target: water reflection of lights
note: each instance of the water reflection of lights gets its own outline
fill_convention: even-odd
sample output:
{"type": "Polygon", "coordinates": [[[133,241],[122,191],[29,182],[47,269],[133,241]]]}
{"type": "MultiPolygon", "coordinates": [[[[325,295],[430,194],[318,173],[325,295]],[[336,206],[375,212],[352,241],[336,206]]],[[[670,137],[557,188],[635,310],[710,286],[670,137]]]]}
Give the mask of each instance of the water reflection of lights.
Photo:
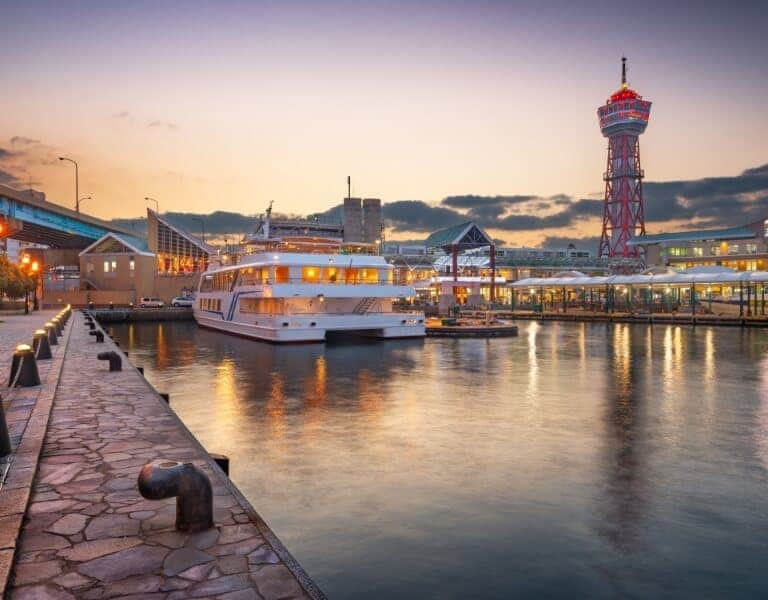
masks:
{"type": "Polygon", "coordinates": [[[673,391],[680,381],[682,375],[681,371],[683,367],[682,334],[682,330],[679,326],[675,327],[670,326],[666,329],[663,343],[664,349],[663,378],[662,384],[665,394],[669,397],[674,397],[673,391]]]}
{"type": "Polygon", "coordinates": [[[528,386],[526,395],[528,400],[536,402],[538,399],[538,381],[539,371],[537,353],[537,336],[540,326],[537,322],[530,322],[528,329],[528,334],[527,338],[528,346],[528,386]]]}
{"type": "Polygon", "coordinates": [[[757,408],[755,434],[754,436],[757,453],[764,468],[768,470],[768,352],[760,363],[759,373],[761,374],[760,379],[760,386],[761,390],[759,407],[757,408]]]}
{"type": "Polygon", "coordinates": [[[270,386],[269,397],[265,405],[265,411],[267,418],[267,422],[271,431],[276,437],[280,439],[284,438],[286,429],[285,416],[285,383],[284,378],[279,372],[272,372],[270,375],[270,386]]]}
{"type": "Polygon", "coordinates": [[[157,356],[157,368],[164,369],[168,367],[169,354],[169,350],[164,332],[163,323],[159,322],[157,328],[156,338],[157,356]]]}
{"type": "Polygon", "coordinates": [[[232,429],[236,427],[240,411],[237,390],[235,362],[230,358],[223,358],[215,367],[216,374],[215,379],[216,384],[215,393],[216,418],[210,423],[211,434],[205,438],[212,440],[214,446],[225,446],[230,439],[232,429]]]}
{"type": "Polygon", "coordinates": [[[630,374],[631,353],[630,348],[630,329],[629,325],[623,324],[618,324],[614,326],[613,347],[615,359],[614,372],[618,397],[620,401],[625,402],[628,400],[631,390],[632,384],[630,374]]]}

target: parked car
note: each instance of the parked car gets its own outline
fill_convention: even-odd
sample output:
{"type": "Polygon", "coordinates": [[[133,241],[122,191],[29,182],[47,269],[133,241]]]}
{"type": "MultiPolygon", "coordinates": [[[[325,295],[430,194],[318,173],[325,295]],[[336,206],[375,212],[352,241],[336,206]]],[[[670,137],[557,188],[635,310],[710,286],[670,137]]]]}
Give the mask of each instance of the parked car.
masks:
{"type": "Polygon", "coordinates": [[[141,308],[163,308],[165,305],[163,301],[159,298],[151,297],[144,297],[140,299],[139,306],[141,308]]]}
{"type": "Polygon", "coordinates": [[[192,307],[194,303],[194,298],[187,296],[181,296],[179,297],[174,297],[171,302],[171,306],[176,307],[192,307]]]}

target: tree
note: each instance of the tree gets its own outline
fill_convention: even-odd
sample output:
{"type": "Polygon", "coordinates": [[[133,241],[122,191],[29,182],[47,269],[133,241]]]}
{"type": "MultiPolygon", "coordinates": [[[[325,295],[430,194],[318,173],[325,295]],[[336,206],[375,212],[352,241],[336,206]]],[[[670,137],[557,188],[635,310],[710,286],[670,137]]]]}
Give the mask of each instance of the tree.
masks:
{"type": "Polygon", "coordinates": [[[18,266],[11,263],[5,255],[0,255],[0,304],[4,296],[11,298],[18,298],[25,295],[25,293],[33,290],[35,283],[33,278],[23,272],[18,266]]]}

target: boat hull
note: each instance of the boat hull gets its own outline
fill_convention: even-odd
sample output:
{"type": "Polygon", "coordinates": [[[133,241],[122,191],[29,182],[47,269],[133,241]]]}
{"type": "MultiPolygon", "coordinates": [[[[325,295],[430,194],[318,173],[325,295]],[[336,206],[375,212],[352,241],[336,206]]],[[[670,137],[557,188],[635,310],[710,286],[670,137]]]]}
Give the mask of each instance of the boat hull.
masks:
{"type": "Polygon", "coordinates": [[[409,338],[425,338],[424,315],[419,313],[393,313],[370,315],[347,315],[272,317],[257,318],[251,323],[234,320],[226,322],[219,314],[195,310],[194,315],[196,322],[203,327],[243,337],[276,343],[292,343],[325,342],[327,333],[336,332],[359,333],[364,336],[382,339],[409,338]]]}

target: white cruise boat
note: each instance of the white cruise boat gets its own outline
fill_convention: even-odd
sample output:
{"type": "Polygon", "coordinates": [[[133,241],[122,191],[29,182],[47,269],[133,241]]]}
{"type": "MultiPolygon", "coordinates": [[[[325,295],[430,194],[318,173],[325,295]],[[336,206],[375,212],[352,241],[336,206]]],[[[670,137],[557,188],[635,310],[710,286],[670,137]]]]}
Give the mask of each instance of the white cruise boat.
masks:
{"type": "Polygon", "coordinates": [[[424,313],[395,311],[393,301],[415,297],[413,287],[393,284],[393,268],[382,256],[341,253],[341,245],[330,240],[296,238],[291,240],[272,240],[257,252],[240,256],[233,266],[214,265],[202,275],[193,311],[195,319],[200,326],[271,342],[308,342],[325,341],[327,332],[352,332],[379,338],[400,338],[425,337],[424,313]]]}

